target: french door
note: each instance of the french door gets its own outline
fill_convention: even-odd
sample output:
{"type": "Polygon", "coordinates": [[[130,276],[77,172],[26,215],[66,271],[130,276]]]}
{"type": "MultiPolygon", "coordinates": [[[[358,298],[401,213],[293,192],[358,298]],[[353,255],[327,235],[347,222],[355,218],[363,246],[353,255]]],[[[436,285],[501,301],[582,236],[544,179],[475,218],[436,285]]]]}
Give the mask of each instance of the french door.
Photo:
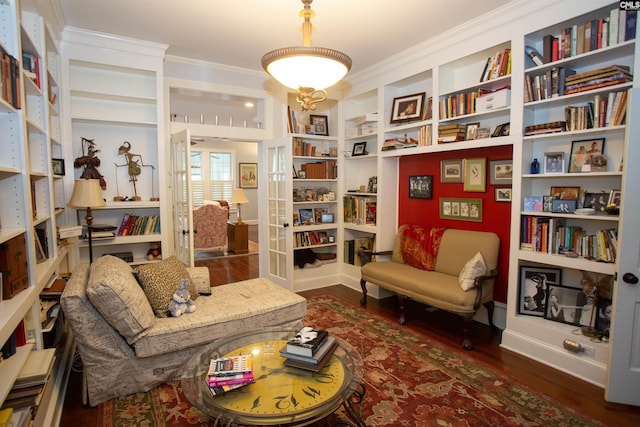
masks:
{"type": "Polygon", "coordinates": [[[185,264],[189,266],[194,266],[193,245],[193,222],[191,206],[192,206],[191,179],[190,134],[189,130],[183,130],[171,136],[172,178],[173,189],[172,194],[174,247],[175,256],[185,264]]]}

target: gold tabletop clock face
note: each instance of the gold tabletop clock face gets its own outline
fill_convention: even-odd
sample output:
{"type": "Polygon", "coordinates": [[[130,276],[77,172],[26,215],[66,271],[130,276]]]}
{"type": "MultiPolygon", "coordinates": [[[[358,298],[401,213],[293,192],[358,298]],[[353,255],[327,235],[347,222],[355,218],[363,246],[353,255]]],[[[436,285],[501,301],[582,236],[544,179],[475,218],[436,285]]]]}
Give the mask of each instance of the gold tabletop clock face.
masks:
{"type": "Polygon", "coordinates": [[[290,414],[307,410],[334,398],[341,389],[344,377],[344,368],[342,362],[334,355],[319,373],[284,366],[285,359],[279,356],[279,350],[285,345],[287,341],[273,341],[268,344],[253,344],[237,349],[230,354],[253,354],[254,383],[213,398],[214,405],[229,411],[259,416],[266,415],[290,414]]]}

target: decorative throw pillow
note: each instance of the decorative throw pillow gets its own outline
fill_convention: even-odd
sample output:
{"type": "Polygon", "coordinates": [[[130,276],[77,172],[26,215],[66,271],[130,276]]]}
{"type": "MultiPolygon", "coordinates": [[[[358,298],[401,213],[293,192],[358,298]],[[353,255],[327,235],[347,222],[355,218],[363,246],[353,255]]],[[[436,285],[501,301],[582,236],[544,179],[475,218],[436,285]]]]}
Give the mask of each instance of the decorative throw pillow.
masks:
{"type": "MultiPolygon", "coordinates": [[[[174,255],[157,263],[151,263],[142,265],[137,268],[137,272],[138,280],[156,316],[161,317],[167,317],[169,313],[169,304],[172,299],[174,293],[178,287],[179,280],[183,278],[190,279],[190,276],[184,265],[174,255]]],[[[190,295],[193,301],[198,297],[198,293],[192,280],[189,287],[190,295]]]]}
{"type": "Polygon", "coordinates": [[[482,255],[479,251],[471,260],[466,263],[459,276],[459,283],[461,287],[465,292],[473,288],[474,284],[474,278],[486,274],[486,265],[482,255]]]}

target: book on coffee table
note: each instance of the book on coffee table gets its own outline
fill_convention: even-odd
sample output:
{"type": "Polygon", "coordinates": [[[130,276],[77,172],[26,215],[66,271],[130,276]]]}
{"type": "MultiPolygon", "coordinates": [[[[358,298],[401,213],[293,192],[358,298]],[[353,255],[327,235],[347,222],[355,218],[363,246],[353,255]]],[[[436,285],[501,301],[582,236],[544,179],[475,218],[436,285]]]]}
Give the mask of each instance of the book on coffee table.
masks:
{"type": "Polygon", "coordinates": [[[328,332],[325,330],[320,330],[309,327],[304,327],[293,337],[287,342],[286,349],[287,353],[295,354],[308,357],[312,357],[318,349],[328,337],[328,332]]]}
{"type": "Polygon", "coordinates": [[[291,358],[287,358],[284,363],[285,366],[297,368],[306,370],[314,372],[320,372],[323,368],[331,358],[338,346],[338,342],[334,339],[330,345],[328,349],[320,358],[309,361],[305,361],[298,359],[291,358]]]}

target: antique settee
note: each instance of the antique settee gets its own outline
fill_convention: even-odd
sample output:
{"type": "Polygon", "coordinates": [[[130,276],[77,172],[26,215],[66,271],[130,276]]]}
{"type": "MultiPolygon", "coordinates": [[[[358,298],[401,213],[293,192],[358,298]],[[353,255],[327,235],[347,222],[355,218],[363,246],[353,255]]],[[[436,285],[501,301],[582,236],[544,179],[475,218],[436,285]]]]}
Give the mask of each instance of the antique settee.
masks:
{"type": "Polygon", "coordinates": [[[226,252],[228,243],[227,224],[229,217],[229,209],[228,202],[222,200],[218,201],[205,201],[203,205],[193,209],[193,227],[194,251],[219,251],[226,252]]]}
{"type": "Polygon", "coordinates": [[[306,313],[306,299],[264,278],[254,279],[213,287],[209,283],[209,270],[205,267],[184,268],[175,256],[157,263],[140,266],[134,278],[134,271],[127,263],[113,256],[105,256],[94,261],[92,265],[82,264],[75,268],[61,297],[61,306],[74,338],[83,366],[83,402],[94,406],[115,397],[148,390],[162,383],[180,378],[187,372],[186,361],[200,349],[216,339],[249,331],[259,327],[276,326],[298,329],[303,325],[302,320],[306,313]],[[171,282],[185,276],[191,279],[193,287],[190,291],[195,297],[196,311],[177,317],[160,317],[165,297],[172,298],[171,282]],[[163,295],[162,288],[170,295],[163,295]]]}
{"type": "Polygon", "coordinates": [[[400,324],[406,324],[405,310],[406,300],[411,299],[430,306],[458,314],[464,318],[464,327],[463,348],[468,350],[472,349],[470,334],[471,321],[482,303],[487,308],[489,325],[494,329],[493,316],[494,309],[493,296],[493,286],[496,275],[500,241],[496,233],[451,229],[430,229],[411,226],[405,224],[398,229],[392,251],[372,252],[372,255],[391,255],[391,260],[370,262],[361,267],[362,306],[367,304],[367,281],[397,294],[400,300],[400,324]],[[424,238],[431,244],[435,243],[435,249],[431,255],[433,259],[428,260],[427,251],[411,240],[411,231],[417,239],[428,233],[433,239],[424,238]],[[415,260],[421,258],[425,260],[424,265],[417,265],[415,260]]]}

